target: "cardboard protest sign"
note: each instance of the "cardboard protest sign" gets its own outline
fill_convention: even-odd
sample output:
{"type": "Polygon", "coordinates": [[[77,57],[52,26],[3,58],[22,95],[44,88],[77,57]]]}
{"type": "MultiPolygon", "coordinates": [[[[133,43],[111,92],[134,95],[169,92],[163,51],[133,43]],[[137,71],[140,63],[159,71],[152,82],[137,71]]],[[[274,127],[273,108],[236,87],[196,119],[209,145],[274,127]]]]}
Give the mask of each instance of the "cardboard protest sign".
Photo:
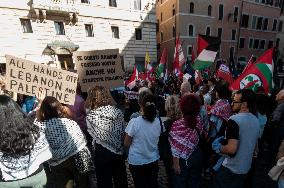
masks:
{"type": "Polygon", "coordinates": [[[112,88],[124,86],[123,72],[121,64],[121,60],[119,54],[119,49],[107,49],[109,50],[86,51],[78,51],[73,53],[73,58],[76,64],[77,70],[82,91],[86,91],[90,88],[101,85],[110,88],[112,88]]]}
{"type": "Polygon", "coordinates": [[[76,91],[78,76],[76,73],[69,72],[64,70],[54,68],[44,65],[10,55],[6,55],[6,90],[14,92],[31,96],[35,96],[38,91],[44,91],[47,96],[52,96],[58,99],[61,103],[73,105],[75,100],[76,91]]]}

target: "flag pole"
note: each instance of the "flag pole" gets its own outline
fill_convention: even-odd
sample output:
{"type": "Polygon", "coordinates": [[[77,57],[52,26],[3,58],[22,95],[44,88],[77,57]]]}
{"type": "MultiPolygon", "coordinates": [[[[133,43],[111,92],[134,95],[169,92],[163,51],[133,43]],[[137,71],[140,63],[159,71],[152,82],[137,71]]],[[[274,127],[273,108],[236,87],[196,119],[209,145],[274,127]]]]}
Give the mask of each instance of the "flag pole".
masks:
{"type": "Polygon", "coordinates": [[[238,62],[238,56],[239,48],[240,38],[241,34],[240,36],[241,28],[242,14],[243,12],[244,0],[241,0],[241,3],[240,16],[239,24],[238,31],[237,43],[236,50],[236,55],[237,61],[235,62],[238,62]]]}

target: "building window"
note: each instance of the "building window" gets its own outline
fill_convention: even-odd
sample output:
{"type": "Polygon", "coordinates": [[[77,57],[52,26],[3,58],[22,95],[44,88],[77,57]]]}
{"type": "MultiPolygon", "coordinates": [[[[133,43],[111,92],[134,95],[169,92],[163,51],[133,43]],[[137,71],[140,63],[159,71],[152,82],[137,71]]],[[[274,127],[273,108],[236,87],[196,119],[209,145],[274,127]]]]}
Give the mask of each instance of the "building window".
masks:
{"type": "Polygon", "coordinates": [[[282,31],[283,21],[280,21],[278,25],[278,32],[281,32],[282,31]]]}
{"type": "Polygon", "coordinates": [[[262,29],[263,17],[258,17],[257,19],[257,23],[256,28],[257,30],[261,30],[262,29]]]}
{"type": "Polygon", "coordinates": [[[268,49],[272,48],[273,46],[273,41],[269,41],[268,44],[268,49]]]}
{"type": "Polygon", "coordinates": [[[211,16],[212,14],[212,6],[210,4],[208,7],[208,16],[211,16]]]}
{"type": "Polygon", "coordinates": [[[210,36],[211,32],[211,28],[209,27],[207,27],[206,30],[206,36],[210,36]]]}
{"type": "Polygon", "coordinates": [[[85,24],[85,28],[86,36],[89,37],[94,37],[93,29],[93,25],[91,24],[85,24]]]}
{"type": "Polygon", "coordinates": [[[260,43],[260,47],[258,48],[262,49],[265,49],[265,40],[261,40],[260,43]]]}
{"type": "Polygon", "coordinates": [[[188,45],[187,48],[187,56],[191,56],[192,54],[192,45],[188,45]]]}
{"type": "Polygon", "coordinates": [[[112,7],[117,7],[117,5],[116,0],[109,0],[109,6],[112,7]]]}
{"type": "Polygon", "coordinates": [[[234,9],[234,22],[237,22],[238,19],[239,9],[240,8],[236,7],[234,9]]]}
{"type": "Polygon", "coordinates": [[[135,65],[138,71],[138,72],[142,72],[145,71],[145,57],[139,57],[135,56],[135,65]]]}
{"type": "Polygon", "coordinates": [[[32,27],[31,24],[30,19],[20,19],[21,25],[22,25],[23,33],[33,33],[32,27]]]}
{"type": "Polygon", "coordinates": [[[140,28],[136,28],[135,30],[136,40],[142,40],[142,29],[140,28]]]}
{"type": "Polygon", "coordinates": [[[224,6],[225,5],[221,4],[219,6],[219,18],[218,16],[219,20],[221,20],[223,19],[224,10],[224,6]]]}
{"type": "Polygon", "coordinates": [[[249,48],[252,49],[253,45],[253,41],[254,41],[251,37],[249,40],[249,48]]]}
{"type": "Polygon", "coordinates": [[[242,15],[241,26],[242,27],[247,28],[248,27],[249,19],[249,15],[244,15],[246,14],[242,15]]]}
{"type": "Polygon", "coordinates": [[[174,17],[175,13],[175,5],[173,5],[172,14],[174,17]]]}
{"type": "Polygon", "coordinates": [[[90,3],[89,0],[81,0],[81,3],[88,3],[89,4],[90,3]]]}
{"type": "Polygon", "coordinates": [[[112,34],[112,38],[120,39],[119,38],[119,27],[113,26],[111,26],[112,34]]]}
{"type": "Polygon", "coordinates": [[[174,25],[172,28],[172,37],[176,37],[176,30],[174,25]]]}
{"type": "Polygon", "coordinates": [[[265,18],[264,21],[263,26],[263,30],[267,30],[268,28],[268,18],[265,18]]]}
{"type": "Polygon", "coordinates": [[[222,38],[222,34],[223,30],[222,28],[218,28],[217,33],[218,37],[221,38],[222,38]]]}
{"type": "Polygon", "coordinates": [[[280,39],[281,38],[277,38],[276,41],[276,48],[278,48],[279,47],[280,39]]]}
{"type": "Polygon", "coordinates": [[[236,30],[234,29],[232,29],[231,34],[231,40],[236,40],[236,30]]]}
{"type": "Polygon", "coordinates": [[[188,32],[189,36],[193,36],[194,34],[194,29],[193,25],[189,25],[188,32]]]}
{"type": "Polygon", "coordinates": [[[157,32],[159,32],[159,20],[157,18],[156,31],[157,32]]]}
{"type": "MultiPolygon", "coordinates": [[[[137,10],[141,10],[141,0],[134,0],[134,9],[137,10]]],[[[161,1],[161,3],[162,3],[162,2],[161,1]]],[[[162,21],[162,20],[161,19],[161,21],[162,21]]]]}
{"type": "Polygon", "coordinates": [[[274,18],[273,23],[272,31],[276,31],[277,25],[277,20],[275,19],[274,18]]]}
{"type": "Polygon", "coordinates": [[[256,23],[257,17],[255,16],[253,16],[252,23],[251,29],[252,27],[252,29],[256,29],[256,23]]]}
{"type": "Polygon", "coordinates": [[[161,32],[161,37],[160,35],[161,39],[161,41],[162,43],[164,39],[163,32],[161,32]]]}
{"type": "Polygon", "coordinates": [[[254,39],[253,48],[254,49],[258,49],[259,47],[259,40],[258,39],[254,39]]]}
{"type": "Polygon", "coordinates": [[[63,22],[54,22],[55,26],[56,34],[59,35],[65,35],[64,25],[63,22]]]}
{"type": "Polygon", "coordinates": [[[240,50],[242,48],[244,48],[245,40],[245,38],[240,38],[239,45],[240,50]]]}
{"type": "Polygon", "coordinates": [[[194,3],[192,1],[190,4],[190,9],[189,13],[194,13],[194,3]]]}
{"type": "Polygon", "coordinates": [[[160,17],[161,23],[163,20],[163,13],[161,12],[160,17]]]}

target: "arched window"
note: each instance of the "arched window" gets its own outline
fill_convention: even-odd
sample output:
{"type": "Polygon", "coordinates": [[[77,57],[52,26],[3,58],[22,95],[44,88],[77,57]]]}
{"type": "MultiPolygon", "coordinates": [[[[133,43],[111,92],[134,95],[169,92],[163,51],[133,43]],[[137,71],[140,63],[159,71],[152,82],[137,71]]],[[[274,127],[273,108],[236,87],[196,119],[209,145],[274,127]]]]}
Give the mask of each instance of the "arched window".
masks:
{"type": "Polygon", "coordinates": [[[212,6],[210,4],[208,7],[208,16],[211,16],[212,14],[212,6]]]}
{"type": "Polygon", "coordinates": [[[206,30],[206,36],[210,36],[211,32],[211,28],[209,27],[207,27],[206,30]]]}
{"type": "Polygon", "coordinates": [[[192,1],[190,4],[190,12],[189,10],[190,13],[194,13],[194,3],[192,1]]]}
{"type": "Polygon", "coordinates": [[[176,30],[174,25],[172,28],[172,37],[175,37],[176,35],[176,30]]]}
{"type": "Polygon", "coordinates": [[[193,36],[194,34],[194,29],[193,25],[189,25],[188,30],[188,32],[189,36],[193,36]]]}

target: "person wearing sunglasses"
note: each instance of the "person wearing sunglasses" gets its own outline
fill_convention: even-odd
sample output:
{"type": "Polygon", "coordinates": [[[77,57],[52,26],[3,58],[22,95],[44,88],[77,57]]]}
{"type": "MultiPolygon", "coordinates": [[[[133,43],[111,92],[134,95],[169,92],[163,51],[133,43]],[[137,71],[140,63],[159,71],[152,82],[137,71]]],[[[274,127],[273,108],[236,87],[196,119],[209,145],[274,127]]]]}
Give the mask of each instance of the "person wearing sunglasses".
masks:
{"type": "Polygon", "coordinates": [[[254,150],[258,139],[260,129],[259,122],[256,115],[257,114],[255,102],[255,95],[253,91],[245,89],[243,89],[236,92],[233,99],[232,104],[232,109],[235,114],[230,117],[226,128],[225,137],[218,138],[212,143],[212,147],[215,152],[226,156],[222,163],[221,167],[217,173],[214,178],[214,187],[217,188],[239,188],[243,187],[244,182],[247,175],[251,167],[254,150]]]}

